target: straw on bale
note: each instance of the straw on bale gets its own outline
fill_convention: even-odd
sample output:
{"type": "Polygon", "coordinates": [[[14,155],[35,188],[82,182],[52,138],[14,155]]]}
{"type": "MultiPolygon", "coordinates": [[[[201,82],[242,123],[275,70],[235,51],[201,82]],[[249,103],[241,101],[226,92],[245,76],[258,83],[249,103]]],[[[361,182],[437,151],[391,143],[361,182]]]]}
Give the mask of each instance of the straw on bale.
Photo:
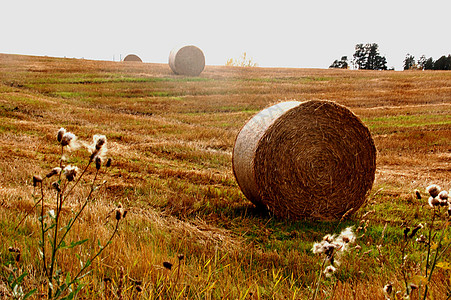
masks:
{"type": "Polygon", "coordinates": [[[204,70],[205,64],[205,57],[201,49],[192,45],[182,47],[173,49],[170,53],[169,58],[169,65],[173,72],[178,75],[197,76],[204,70]]]}
{"type": "Polygon", "coordinates": [[[295,219],[304,219],[309,218],[327,220],[340,218],[345,214],[350,215],[363,205],[374,181],[376,165],[376,149],[368,128],[347,108],[330,101],[318,101],[301,102],[293,101],[280,103],[263,110],[252,118],[241,130],[236,139],[233,151],[233,172],[240,187],[245,196],[256,205],[266,207],[277,217],[295,219]]]}
{"type": "Polygon", "coordinates": [[[123,60],[125,62],[142,62],[141,58],[134,54],[130,54],[126,56],[123,60]]]}

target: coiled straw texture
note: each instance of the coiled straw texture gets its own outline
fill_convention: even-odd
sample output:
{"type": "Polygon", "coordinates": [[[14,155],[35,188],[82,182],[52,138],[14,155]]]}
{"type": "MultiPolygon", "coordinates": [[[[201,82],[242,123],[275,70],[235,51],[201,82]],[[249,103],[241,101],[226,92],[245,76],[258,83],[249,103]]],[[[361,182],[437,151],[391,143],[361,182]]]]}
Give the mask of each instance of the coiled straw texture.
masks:
{"type": "Polygon", "coordinates": [[[174,73],[178,75],[193,76],[198,76],[204,70],[205,64],[205,57],[201,49],[192,45],[182,47],[178,48],[174,48],[170,53],[169,58],[169,65],[171,69],[174,73]]]}
{"type": "Polygon", "coordinates": [[[280,103],[263,110],[251,119],[241,130],[236,139],[232,157],[234,175],[244,195],[257,206],[264,206],[277,217],[292,219],[312,219],[331,220],[355,213],[364,203],[374,181],[376,166],[376,149],[369,130],[358,117],[345,107],[330,101],[316,100],[304,102],[293,101],[280,103]]]}
{"type": "Polygon", "coordinates": [[[138,56],[134,54],[130,54],[126,56],[123,60],[125,62],[142,62],[142,59],[138,56]]]}

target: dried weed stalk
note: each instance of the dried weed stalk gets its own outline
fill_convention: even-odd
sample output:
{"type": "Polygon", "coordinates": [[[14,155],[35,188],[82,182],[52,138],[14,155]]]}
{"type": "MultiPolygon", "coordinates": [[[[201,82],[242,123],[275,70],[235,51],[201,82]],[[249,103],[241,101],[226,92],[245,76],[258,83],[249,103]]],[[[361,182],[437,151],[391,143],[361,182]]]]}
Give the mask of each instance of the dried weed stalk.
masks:
{"type": "MultiPolygon", "coordinates": [[[[35,204],[33,210],[40,204],[39,218],[40,228],[39,252],[42,265],[42,271],[46,278],[47,294],[48,299],[73,299],[83,287],[80,280],[90,273],[88,269],[96,258],[105,250],[117,232],[120,221],[125,217],[127,211],[121,205],[115,210],[116,220],[113,231],[104,245],[99,244],[99,250],[85,260],[78,256],[80,267],[78,273],[72,275],[63,271],[59,262],[59,252],[64,249],[72,249],[86,243],[88,239],[68,242],[68,234],[79,219],[88,204],[92,202],[94,192],[106,182],[98,184],[98,179],[102,166],[111,166],[111,159],[106,160],[107,148],[107,138],[103,135],[94,135],[92,143],[88,144],[79,141],[76,135],[62,128],[57,131],[57,138],[61,151],[61,158],[58,165],[48,172],[45,176],[35,175],[33,179],[33,185],[38,191],[39,195],[35,204]],[[95,168],[94,175],[90,182],[88,194],[81,199],[76,199],[75,203],[81,203],[80,207],[67,222],[63,216],[64,207],[75,197],[75,188],[80,187],[81,178],[86,177],[92,164],[95,168]],[[89,159],[81,171],[76,165],[64,165],[67,153],[80,147],[85,145],[89,153],[89,159]],[[55,207],[46,212],[45,207],[55,207]],[[54,197],[54,203],[48,198],[54,197]]],[[[32,210],[30,210],[15,228],[17,229],[32,210]]]]}

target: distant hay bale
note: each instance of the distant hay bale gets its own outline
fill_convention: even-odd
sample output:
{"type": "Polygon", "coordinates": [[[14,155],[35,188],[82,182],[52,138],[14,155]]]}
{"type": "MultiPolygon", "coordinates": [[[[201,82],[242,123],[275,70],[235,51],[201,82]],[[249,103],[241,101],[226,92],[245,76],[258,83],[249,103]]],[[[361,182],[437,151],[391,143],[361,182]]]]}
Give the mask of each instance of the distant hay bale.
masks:
{"type": "Polygon", "coordinates": [[[126,56],[123,60],[125,62],[142,62],[141,58],[134,54],[130,54],[126,56]]]}
{"type": "Polygon", "coordinates": [[[237,136],[233,151],[233,172],[240,187],[245,196],[256,205],[266,207],[276,216],[283,218],[298,219],[308,218],[329,220],[341,218],[345,214],[352,214],[363,205],[374,181],[376,165],[376,149],[368,128],[347,108],[330,101],[311,101],[303,102],[291,101],[277,104],[261,111],[245,124],[237,136]]]}
{"type": "Polygon", "coordinates": [[[195,46],[191,45],[173,49],[170,53],[169,58],[169,65],[173,72],[178,75],[197,76],[204,70],[205,64],[205,57],[201,49],[195,46]]]}

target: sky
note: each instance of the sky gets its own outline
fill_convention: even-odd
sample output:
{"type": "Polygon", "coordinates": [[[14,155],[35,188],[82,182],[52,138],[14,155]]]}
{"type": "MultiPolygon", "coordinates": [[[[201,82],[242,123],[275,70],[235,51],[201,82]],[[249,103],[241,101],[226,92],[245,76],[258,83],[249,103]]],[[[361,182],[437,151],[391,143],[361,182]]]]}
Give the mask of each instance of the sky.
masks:
{"type": "Polygon", "coordinates": [[[226,1],[208,0],[55,0],[11,0],[2,2],[0,10],[0,53],[76,58],[117,61],[129,54],[136,54],[146,63],[167,63],[169,54],[173,48],[186,45],[194,45],[203,50],[207,65],[224,65],[229,58],[239,58],[243,52],[261,67],[328,68],[333,61],[346,55],[350,60],[355,51],[354,46],[359,43],[378,43],[380,54],[386,57],[388,66],[401,71],[404,59],[408,53],[418,58],[422,55],[435,59],[451,53],[449,13],[451,9],[451,0],[380,0],[376,1],[358,0],[291,0],[230,0],[226,1]]]}

